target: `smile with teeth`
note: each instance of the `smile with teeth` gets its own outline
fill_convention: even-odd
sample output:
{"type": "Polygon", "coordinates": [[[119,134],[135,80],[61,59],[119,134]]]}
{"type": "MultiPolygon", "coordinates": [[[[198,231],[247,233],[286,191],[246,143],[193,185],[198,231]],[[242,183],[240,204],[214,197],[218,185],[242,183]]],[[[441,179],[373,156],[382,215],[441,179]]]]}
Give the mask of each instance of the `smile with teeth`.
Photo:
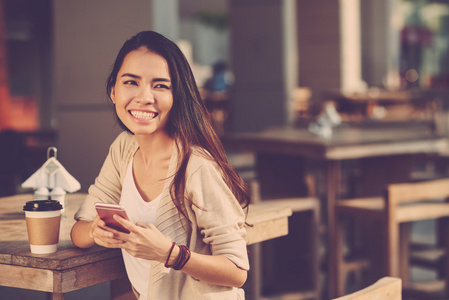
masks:
{"type": "Polygon", "coordinates": [[[154,112],[140,111],[130,111],[130,114],[136,118],[141,119],[152,119],[156,117],[159,114],[154,112]]]}

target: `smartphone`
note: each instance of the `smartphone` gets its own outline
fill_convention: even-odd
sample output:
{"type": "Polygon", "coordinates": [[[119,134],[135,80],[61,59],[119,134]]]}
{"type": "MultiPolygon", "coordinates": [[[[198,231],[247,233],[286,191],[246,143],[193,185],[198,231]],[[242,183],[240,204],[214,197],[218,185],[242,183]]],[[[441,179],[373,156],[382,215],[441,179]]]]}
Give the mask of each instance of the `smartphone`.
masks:
{"type": "Polygon", "coordinates": [[[95,202],[95,207],[100,218],[104,221],[107,226],[121,232],[128,233],[130,231],[125,228],[113,218],[113,215],[117,214],[124,218],[125,219],[129,220],[129,219],[124,208],[121,206],[117,204],[113,204],[97,202],[96,204],[95,202]]]}

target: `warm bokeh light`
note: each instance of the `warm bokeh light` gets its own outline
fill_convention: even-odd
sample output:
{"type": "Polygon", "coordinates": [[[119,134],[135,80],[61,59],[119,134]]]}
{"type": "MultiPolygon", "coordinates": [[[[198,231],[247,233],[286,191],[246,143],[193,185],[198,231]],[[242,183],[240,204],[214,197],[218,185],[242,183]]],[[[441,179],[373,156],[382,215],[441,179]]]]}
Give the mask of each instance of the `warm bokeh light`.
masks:
{"type": "Polygon", "coordinates": [[[419,76],[417,70],[413,69],[409,69],[409,71],[408,69],[405,75],[406,79],[406,80],[410,82],[414,82],[418,80],[419,76]]]}

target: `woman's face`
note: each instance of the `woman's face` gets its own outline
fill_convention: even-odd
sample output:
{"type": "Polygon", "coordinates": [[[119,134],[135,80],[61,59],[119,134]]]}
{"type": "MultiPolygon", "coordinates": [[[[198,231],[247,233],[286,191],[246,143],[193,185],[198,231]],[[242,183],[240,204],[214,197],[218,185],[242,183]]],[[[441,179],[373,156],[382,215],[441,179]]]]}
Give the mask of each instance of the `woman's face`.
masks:
{"type": "Polygon", "coordinates": [[[149,51],[146,47],[142,47],[127,54],[117,75],[116,82],[111,91],[111,98],[114,103],[117,114],[120,119],[128,129],[136,135],[163,132],[171,109],[173,105],[173,100],[172,85],[168,65],[165,59],[161,56],[149,51]]]}

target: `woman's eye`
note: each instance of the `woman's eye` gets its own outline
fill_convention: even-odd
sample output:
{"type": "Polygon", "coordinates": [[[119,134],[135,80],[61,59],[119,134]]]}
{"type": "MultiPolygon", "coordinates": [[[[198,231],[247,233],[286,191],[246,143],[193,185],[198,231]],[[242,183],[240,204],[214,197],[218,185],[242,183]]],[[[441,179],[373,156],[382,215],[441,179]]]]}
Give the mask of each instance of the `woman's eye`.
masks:
{"type": "Polygon", "coordinates": [[[124,84],[127,85],[137,85],[137,82],[133,80],[127,80],[129,81],[125,81],[124,84]]]}
{"type": "Polygon", "coordinates": [[[165,89],[169,90],[170,88],[170,87],[164,84],[157,84],[155,87],[155,88],[160,89],[165,89]]]}

